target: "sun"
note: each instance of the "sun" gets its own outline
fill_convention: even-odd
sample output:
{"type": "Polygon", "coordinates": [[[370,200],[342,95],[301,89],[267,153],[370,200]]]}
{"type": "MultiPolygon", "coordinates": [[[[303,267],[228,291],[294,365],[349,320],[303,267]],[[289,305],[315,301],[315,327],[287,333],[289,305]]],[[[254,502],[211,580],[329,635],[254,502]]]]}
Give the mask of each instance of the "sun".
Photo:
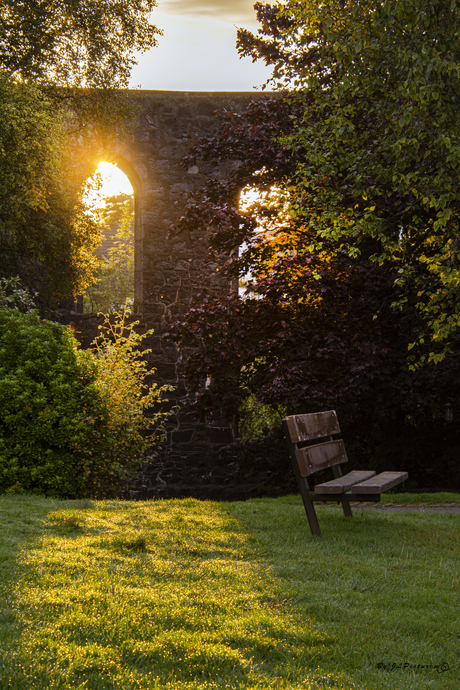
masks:
{"type": "Polygon", "coordinates": [[[90,207],[96,207],[101,205],[106,197],[116,196],[120,194],[133,195],[133,188],[128,178],[116,165],[103,161],[98,166],[93,176],[88,179],[83,196],[85,204],[90,207]]]}

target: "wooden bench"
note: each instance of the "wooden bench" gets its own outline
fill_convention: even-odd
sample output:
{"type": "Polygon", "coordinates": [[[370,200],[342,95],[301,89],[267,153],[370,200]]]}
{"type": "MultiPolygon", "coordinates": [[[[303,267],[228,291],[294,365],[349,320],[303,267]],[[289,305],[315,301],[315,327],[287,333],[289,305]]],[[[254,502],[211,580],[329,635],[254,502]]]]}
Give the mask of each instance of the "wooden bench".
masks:
{"type": "Polygon", "coordinates": [[[312,533],[315,536],[322,537],[314,506],[312,501],[336,501],[342,505],[344,516],[352,517],[350,502],[378,502],[382,493],[398,485],[408,478],[408,472],[384,472],[377,475],[375,471],[354,471],[342,476],[340,465],[348,460],[343,440],[339,438],[332,439],[341,432],[336,413],[333,409],[327,412],[290,416],[283,420],[283,426],[295,472],[312,533]],[[313,493],[310,490],[307,479],[309,475],[327,468],[332,468],[334,479],[316,486],[313,493]]]}

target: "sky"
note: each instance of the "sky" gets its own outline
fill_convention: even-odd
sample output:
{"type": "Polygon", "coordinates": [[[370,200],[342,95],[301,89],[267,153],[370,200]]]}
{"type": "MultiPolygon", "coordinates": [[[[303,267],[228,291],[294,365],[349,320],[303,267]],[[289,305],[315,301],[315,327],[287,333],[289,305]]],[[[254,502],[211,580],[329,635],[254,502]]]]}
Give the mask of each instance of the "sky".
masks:
{"type": "Polygon", "coordinates": [[[200,91],[253,91],[255,86],[260,88],[271,73],[262,63],[252,63],[250,58],[239,59],[235,46],[237,28],[246,28],[254,32],[259,28],[253,7],[255,0],[157,0],[158,5],[151,15],[151,22],[165,33],[158,37],[158,46],[147,53],[138,57],[139,63],[132,71],[131,86],[157,90],[200,91]]]}

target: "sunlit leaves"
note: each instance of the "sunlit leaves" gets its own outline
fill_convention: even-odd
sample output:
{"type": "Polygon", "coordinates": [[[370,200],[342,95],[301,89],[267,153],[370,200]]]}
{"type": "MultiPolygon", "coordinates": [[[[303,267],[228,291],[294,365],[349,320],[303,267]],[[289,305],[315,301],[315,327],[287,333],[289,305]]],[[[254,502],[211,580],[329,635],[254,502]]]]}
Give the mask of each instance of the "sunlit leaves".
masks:
{"type": "Polygon", "coordinates": [[[103,234],[111,229],[115,231],[111,238],[111,242],[105,255],[100,256],[99,249],[99,262],[95,285],[91,286],[86,290],[85,299],[89,306],[89,311],[96,312],[112,313],[122,311],[126,306],[132,307],[134,299],[134,198],[125,194],[121,194],[115,197],[107,198],[104,207],[97,216],[100,230],[103,234]]]}
{"type": "Polygon", "coordinates": [[[56,108],[52,100],[31,84],[19,84],[0,78],[0,179],[2,191],[0,195],[0,271],[6,276],[19,274],[26,285],[40,293],[39,302],[43,306],[75,294],[91,281],[94,264],[92,253],[98,239],[97,228],[86,212],[80,198],[80,189],[88,163],[77,141],[68,137],[66,132],[67,116],[56,108]]]}
{"type": "Polygon", "coordinates": [[[68,86],[80,86],[104,88],[127,87],[132,66],[136,63],[135,52],[145,52],[156,44],[155,35],[162,33],[149,22],[151,10],[156,6],[155,0],[64,0],[47,0],[43,2],[17,2],[10,0],[1,0],[0,5],[0,69],[9,75],[22,80],[31,79],[68,86]]]}
{"type": "Polygon", "coordinates": [[[156,5],[155,0],[54,0],[34,2],[18,2],[0,0],[0,179],[2,192],[0,196],[0,271],[7,276],[18,274],[29,287],[39,291],[40,307],[56,307],[65,299],[73,298],[91,284],[96,267],[93,251],[98,239],[97,227],[85,209],[81,196],[81,188],[86,178],[93,172],[91,158],[99,149],[107,149],[129,120],[132,110],[122,92],[113,90],[128,86],[130,71],[136,60],[136,54],[148,50],[156,44],[156,35],[161,32],[150,23],[150,13],[156,5]]]}
{"type": "Polygon", "coordinates": [[[161,403],[165,394],[173,388],[168,385],[160,386],[146,382],[147,376],[155,371],[149,371],[145,357],[151,351],[147,349],[141,350],[142,341],[153,333],[152,329],[142,335],[137,333],[135,329],[139,322],[130,320],[126,306],[123,313],[105,317],[101,335],[95,341],[94,360],[97,372],[95,386],[100,393],[108,411],[108,426],[105,432],[110,439],[112,446],[110,456],[112,462],[126,462],[140,456],[144,450],[162,437],[162,424],[168,414],[161,410],[161,403]],[[143,433],[149,429],[148,439],[143,433]],[[148,411],[148,418],[144,413],[148,411]]]}

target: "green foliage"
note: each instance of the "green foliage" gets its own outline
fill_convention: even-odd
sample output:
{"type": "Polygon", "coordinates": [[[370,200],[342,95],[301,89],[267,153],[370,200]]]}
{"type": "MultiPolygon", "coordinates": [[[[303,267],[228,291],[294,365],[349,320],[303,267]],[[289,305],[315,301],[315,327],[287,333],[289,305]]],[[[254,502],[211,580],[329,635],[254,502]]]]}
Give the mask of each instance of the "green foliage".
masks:
{"type": "Polygon", "coordinates": [[[289,99],[302,109],[295,119],[293,132],[282,140],[298,157],[297,169],[290,179],[291,213],[314,232],[316,252],[330,240],[353,256],[370,253],[375,263],[389,262],[395,269],[395,307],[403,307],[414,284],[417,291],[417,307],[425,322],[419,334],[423,359],[438,361],[449,351],[449,344],[458,334],[460,322],[460,265],[458,241],[460,226],[459,180],[460,174],[460,36],[457,29],[460,16],[459,1],[428,0],[410,4],[404,0],[329,0],[319,3],[308,0],[293,0],[263,12],[265,40],[240,32],[240,52],[274,63],[274,78],[279,87],[292,87],[289,99]],[[423,340],[426,334],[431,342],[427,352],[423,340]]]}
{"type": "Polygon", "coordinates": [[[244,400],[239,409],[239,422],[238,424],[239,434],[242,440],[252,440],[266,438],[280,429],[281,420],[286,416],[288,408],[281,406],[277,409],[271,406],[258,401],[255,394],[249,394],[244,400]]]}
{"type": "MultiPolygon", "coordinates": [[[[148,369],[145,356],[151,353],[149,349],[140,350],[141,342],[154,332],[152,328],[142,335],[135,332],[138,321],[129,323],[129,314],[126,308],[122,314],[106,315],[103,326],[101,326],[102,334],[95,342],[95,348],[92,358],[96,365],[97,373],[95,384],[107,410],[107,426],[104,432],[110,439],[112,456],[120,462],[139,455],[155,442],[163,438],[162,423],[167,415],[158,405],[166,392],[173,390],[173,386],[165,385],[160,387],[154,383],[145,384],[146,378],[155,371],[148,369]]],[[[78,355],[84,359],[87,355],[80,350],[78,355]]]]}
{"type": "MultiPolygon", "coordinates": [[[[23,314],[16,310],[0,308],[0,491],[25,491],[55,496],[84,496],[116,491],[140,460],[147,443],[139,430],[147,426],[142,411],[160,401],[164,389],[150,387],[143,397],[141,387],[147,369],[134,348],[142,338],[129,329],[126,336],[115,327],[109,326],[111,339],[104,338],[95,354],[90,351],[78,351],[76,341],[66,328],[58,324],[41,320],[36,313],[23,314]]],[[[164,415],[157,410],[147,425],[154,428],[147,442],[152,445],[161,435],[158,427],[164,415]]]]}
{"type": "Polygon", "coordinates": [[[0,0],[0,188],[0,275],[10,277],[18,274],[28,288],[38,293],[38,303],[41,308],[55,308],[62,300],[82,293],[92,281],[96,266],[94,252],[98,239],[97,226],[82,202],[83,183],[94,170],[94,155],[110,148],[117,136],[125,127],[133,111],[123,94],[113,90],[128,86],[131,67],[136,63],[135,53],[147,50],[156,44],[155,34],[160,33],[150,22],[150,12],[156,4],[154,0],[89,0],[53,0],[35,3],[0,0]]]}
{"type": "Polygon", "coordinates": [[[0,309],[0,489],[4,491],[14,485],[26,491],[62,496],[86,494],[100,443],[97,436],[106,423],[105,419],[107,414],[95,385],[96,369],[89,357],[77,359],[75,341],[64,327],[54,323],[43,321],[35,314],[23,314],[14,310],[0,309]]]}
{"type": "Polygon", "coordinates": [[[124,88],[128,86],[131,68],[137,63],[133,53],[144,52],[156,45],[155,35],[162,33],[149,22],[151,12],[157,3],[153,0],[70,0],[48,0],[44,2],[17,2],[13,0],[0,0],[0,69],[20,80],[34,80],[42,82],[51,82],[73,87],[124,88]]]}
{"type": "Polygon", "coordinates": [[[134,213],[134,198],[123,195],[106,200],[106,207],[103,214],[98,216],[99,226],[102,231],[117,222],[117,228],[106,256],[102,256],[97,273],[97,282],[86,290],[84,297],[90,311],[95,312],[113,313],[122,310],[126,306],[132,307],[134,299],[134,235],[133,231],[134,213]]]}
{"type": "Polygon", "coordinates": [[[0,278],[0,308],[11,308],[16,309],[22,312],[29,313],[33,312],[36,308],[33,298],[28,290],[22,287],[18,276],[8,279],[4,278],[0,278]]]}
{"type": "Polygon", "coordinates": [[[91,281],[94,268],[93,251],[98,241],[98,228],[81,201],[81,185],[90,170],[90,161],[86,160],[81,145],[66,134],[70,118],[57,109],[55,103],[29,82],[17,84],[0,76],[0,182],[2,193],[0,199],[0,274],[6,276],[19,275],[27,288],[39,293],[38,302],[45,306],[58,302],[62,298],[79,292],[91,281]]]}

